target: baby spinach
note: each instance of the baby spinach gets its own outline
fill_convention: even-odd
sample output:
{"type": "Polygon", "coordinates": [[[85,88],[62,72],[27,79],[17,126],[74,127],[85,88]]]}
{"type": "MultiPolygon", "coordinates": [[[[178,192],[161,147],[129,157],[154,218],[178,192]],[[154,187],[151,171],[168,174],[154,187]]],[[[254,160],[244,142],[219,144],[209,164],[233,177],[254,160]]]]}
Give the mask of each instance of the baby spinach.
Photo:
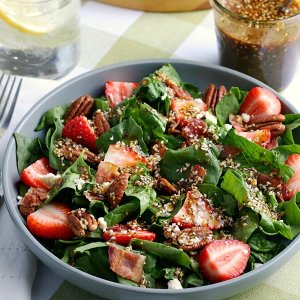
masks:
{"type": "Polygon", "coordinates": [[[133,248],[136,248],[141,249],[147,252],[149,252],[158,256],[163,260],[165,260],[174,263],[175,265],[179,265],[185,267],[189,269],[191,268],[191,262],[189,256],[184,252],[183,251],[176,248],[159,243],[142,240],[136,239],[132,239],[130,244],[131,244],[133,248]]]}

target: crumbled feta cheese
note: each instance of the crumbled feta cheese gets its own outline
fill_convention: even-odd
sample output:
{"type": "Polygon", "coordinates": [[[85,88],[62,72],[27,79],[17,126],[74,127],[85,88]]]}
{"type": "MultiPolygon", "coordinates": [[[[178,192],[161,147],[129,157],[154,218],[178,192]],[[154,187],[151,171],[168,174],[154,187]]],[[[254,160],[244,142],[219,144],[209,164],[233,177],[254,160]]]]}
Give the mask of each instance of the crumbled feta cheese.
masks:
{"type": "Polygon", "coordinates": [[[180,282],[176,277],[175,279],[169,280],[168,283],[168,289],[183,289],[183,288],[180,282]]]}
{"type": "Polygon", "coordinates": [[[77,178],[79,179],[74,179],[74,182],[78,190],[82,190],[83,186],[84,186],[85,182],[82,178],[77,178]]]}
{"type": "Polygon", "coordinates": [[[104,219],[103,217],[99,217],[98,220],[99,228],[103,230],[104,231],[105,231],[107,227],[107,223],[104,219]]]}
{"type": "Polygon", "coordinates": [[[60,174],[56,175],[52,173],[50,173],[43,175],[39,174],[38,177],[40,179],[48,186],[51,188],[60,183],[61,179],[62,178],[60,174]]]}
{"type": "Polygon", "coordinates": [[[260,263],[254,263],[254,269],[256,269],[264,264],[260,263]]]}
{"type": "Polygon", "coordinates": [[[22,200],[23,197],[19,195],[18,197],[17,195],[17,199],[18,201],[22,200]]]}
{"type": "Polygon", "coordinates": [[[168,96],[169,95],[165,92],[161,98],[163,100],[165,100],[168,96]]]}
{"type": "Polygon", "coordinates": [[[241,118],[242,116],[242,118],[245,123],[248,123],[250,119],[250,115],[246,113],[242,113],[241,118]]]}
{"type": "Polygon", "coordinates": [[[207,121],[211,123],[216,125],[217,123],[217,118],[212,114],[208,111],[205,112],[205,117],[207,121]]]}
{"type": "Polygon", "coordinates": [[[232,125],[230,124],[225,124],[224,126],[227,131],[229,131],[232,127],[232,125]]]}

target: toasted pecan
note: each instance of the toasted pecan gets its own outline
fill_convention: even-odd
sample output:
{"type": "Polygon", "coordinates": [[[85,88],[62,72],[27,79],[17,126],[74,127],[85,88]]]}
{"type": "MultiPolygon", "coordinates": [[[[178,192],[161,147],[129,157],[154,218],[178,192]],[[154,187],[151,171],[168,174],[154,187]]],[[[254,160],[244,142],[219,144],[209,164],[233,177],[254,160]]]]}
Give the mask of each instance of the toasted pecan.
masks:
{"type": "Polygon", "coordinates": [[[128,185],[129,173],[123,173],[115,179],[110,186],[106,194],[107,196],[107,200],[111,209],[113,209],[117,207],[121,200],[128,185]]]}
{"type": "Polygon", "coordinates": [[[69,226],[75,235],[81,237],[90,235],[89,234],[89,233],[94,231],[98,228],[98,224],[95,218],[92,214],[90,214],[83,208],[78,208],[80,209],[72,210],[68,215],[69,226]]]}
{"type": "Polygon", "coordinates": [[[90,114],[93,108],[94,104],[94,100],[91,96],[87,95],[84,95],[73,101],[66,113],[65,116],[65,122],[67,122],[79,115],[81,115],[86,116],[90,114]]]}
{"type": "Polygon", "coordinates": [[[99,108],[94,114],[94,120],[97,130],[97,132],[99,136],[110,129],[110,126],[102,111],[99,108]]]}

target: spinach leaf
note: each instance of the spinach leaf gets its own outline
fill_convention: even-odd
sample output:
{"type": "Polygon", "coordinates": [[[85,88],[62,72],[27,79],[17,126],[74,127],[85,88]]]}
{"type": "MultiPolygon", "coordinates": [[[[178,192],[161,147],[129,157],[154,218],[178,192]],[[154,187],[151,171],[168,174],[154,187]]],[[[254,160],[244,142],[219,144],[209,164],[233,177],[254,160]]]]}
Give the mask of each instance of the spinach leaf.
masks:
{"type": "Polygon", "coordinates": [[[230,92],[232,92],[235,96],[238,101],[239,105],[240,104],[244,101],[246,96],[248,93],[248,91],[245,91],[241,90],[237,87],[231,87],[230,92]]]}
{"type": "Polygon", "coordinates": [[[273,153],[279,158],[280,162],[285,163],[286,160],[289,155],[294,154],[300,154],[300,145],[296,145],[297,144],[293,145],[283,145],[279,146],[272,150],[273,153]]]}
{"type": "Polygon", "coordinates": [[[168,149],[165,154],[162,160],[161,169],[161,175],[167,179],[171,182],[177,182],[182,178],[186,178],[189,176],[192,166],[196,164],[200,164],[202,166],[206,169],[207,173],[204,179],[205,183],[217,184],[219,180],[221,173],[221,169],[217,159],[210,149],[209,147],[200,147],[198,144],[187,147],[174,150],[168,149]]]}
{"type": "Polygon", "coordinates": [[[125,113],[125,117],[132,117],[138,125],[140,125],[143,131],[144,142],[148,143],[154,139],[163,139],[163,136],[166,129],[167,121],[165,117],[146,103],[142,103],[136,102],[135,105],[128,106],[125,113]]]}
{"type": "Polygon", "coordinates": [[[285,126],[285,131],[282,137],[283,144],[288,145],[294,145],[295,143],[293,134],[293,130],[299,127],[300,125],[300,114],[286,114],[285,116],[285,120],[283,123],[285,126]]]}
{"type": "Polygon", "coordinates": [[[131,202],[121,205],[117,207],[111,211],[106,215],[105,215],[104,219],[106,222],[108,227],[115,225],[120,223],[129,217],[133,214],[139,209],[139,205],[137,200],[135,199],[134,198],[131,202]]]}
{"type": "Polygon", "coordinates": [[[261,192],[257,192],[247,187],[241,172],[237,170],[227,170],[224,176],[223,181],[220,186],[229,193],[233,195],[240,204],[250,208],[255,212],[259,214],[260,218],[259,225],[261,226],[265,233],[271,235],[280,234],[288,239],[292,239],[292,235],[290,226],[278,220],[274,217],[274,213],[268,205],[264,197],[261,192]]]}
{"type": "Polygon", "coordinates": [[[278,251],[282,248],[282,244],[280,241],[272,240],[268,239],[266,235],[262,232],[260,230],[256,230],[251,236],[248,241],[249,246],[250,244],[251,250],[253,250],[259,252],[267,253],[268,252],[274,252],[278,253],[278,251]]]}
{"type": "Polygon", "coordinates": [[[230,92],[226,94],[216,106],[216,114],[218,121],[221,126],[223,126],[227,123],[228,123],[229,116],[230,114],[234,114],[234,115],[238,114],[240,106],[238,101],[234,93],[230,92]]]}
{"type": "Polygon", "coordinates": [[[298,204],[299,202],[300,204],[300,193],[297,193],[296,195],[292,197],[289,201],[285,201],[279,204],[279,209],[280,209],[285,212],[284,217],[284,222],[289,225],[291,226],[292,236],[294,237],[300,233],[300,210],[298,204]]]}
{"type": "Polygon", "coordinates": [[[238,221],[234,224],[232,234],[238,239],[242,241],[247,242],[247,241],[252,234],[259,226],[259,215],[247,207],[240,211],[238,221]]]}
{"type": "MultiPolygon", "coordinates": [[[[139,215],[142,215],[149,206],[155,201],[156,197],[156,191],[148,185],[139,186],[135,185],[134,186],[135,181],[140,179],[142,177],[141,181],[142,180],[146,181],[148,176],[149,177],[151,176],[149,175],[142,175],[138,176],[133,176],[129,181],[127,189],[125,191],[125,195],[129,197],[133,197],[137,199],[138,199],[140,211],[139,210],[139,215]]],[[[151,181],[151,177],[147,180],[151,181]]]]}
{"type": "Polygon", "coordinates": [[[234,129],[231,129],[226,136],[224,140],[224,144],[231,145],[240,149],[241,153],[234,159],[245,167],[255,167],[259,171],[263,173],[269,173],[276,169],[278,170],[280,174],[284,181],[287,181],[294,173],[292,169],[286,165],[281,162],[278,156],[275,152],[270,151],[259,146],[243,137],[239,136],[235,133],[234,129]]]}
{"type": "Polygon", "coordinates": [[[191,268],[191,262],[189,256],[184,252],[176,248],[159,243],[136,239],[132,239],[130,243],[132,247],[141,249],[147,252],[149,252],[158,256],[164,261],[168,261],[174,263],[175,265],[179,265],[185,267],[189,269],[191,268]]]}
{"type": "Polygon", "coordinates": [[[224,190],[223,190],[215,185],[209,184],[204,184],[206,183],[202,184],[199,184],[198,187],[199,191],[207,196],[207,198],[211,199],[216,207],[221,207],[226,213],[228,215],[232,217],[236,215],[238,210],[238,205],[236,199],[229,194],[225,193],[224,190]]]}
{"type": "Polygon", "coordinates": [[[108,131],[104,133],[97,139],[96,144],[97,148],[106,153],[110,144],[115,144],[119,141],[123,142],[128,145],[133,141],[137,140],[140,146],[144,153],[147,153],[148,151],[147,147],[143,139],[143,133],[142,129],[134,120],[131,116],[130,117],[117,125],[113,127],[108,131]]]}
{"type": "Polygon", "coordinates": [[[62,185],[57,187],[54,187],[51,191],[49,195],[48,199],[46,199],[42,205],[44,205],[48,203],[53,200],[56,196],[62,192],[63,190],[68,189],[70,195],[75,193],[78,189],[77,181],[78,181],[81,176],[81,175],[84,171],[85,176],[88,175],[89,179],[89,183],[95,183],[95,178],[91,171],[90,165],[89,167],[84,160],[82,155],[80,155],[78,159],[67,169],[65,171],[62,175],[62,185]]]}
{"type": "Polygon", "coordinates": [[[17,166],[19,174],[29,165],[31,164],[43,156],[43,152],[44,146],[39,138],[36,138],[33,140],[22,135],[18,133],[14,133],[14,137],[16,142],[16,146],[17,166]]]}
{"type": "Polygon", "coordinates": [[[87,251],[93,249],[101,247],[107,247],[107,244],[103,242],[91,242],[93,243],[89,243],[85,245],[77,247],[74,249],[74,253],[82,253],[87,251]]]}
{"type": "Polygon", "coordinates": [[[109,103],[107,99],[106,100],[105,96],[102,96],[102,97],[95,99],[95,110],[98,110],[99,109],[104,112],[109,110],[109,103]]]}
{"type": "Polygon", "coordinates": [[[65,114],[68,107],[68,105],[62,105],[60,106],[56,106],[47,111],[42,117],[37,126],[35,129],[35,131],[39,131],[45,128],[46,129],[50,128],[48,127],[53,127],[56,121],[59,120],[63,120],[65,114]]]}

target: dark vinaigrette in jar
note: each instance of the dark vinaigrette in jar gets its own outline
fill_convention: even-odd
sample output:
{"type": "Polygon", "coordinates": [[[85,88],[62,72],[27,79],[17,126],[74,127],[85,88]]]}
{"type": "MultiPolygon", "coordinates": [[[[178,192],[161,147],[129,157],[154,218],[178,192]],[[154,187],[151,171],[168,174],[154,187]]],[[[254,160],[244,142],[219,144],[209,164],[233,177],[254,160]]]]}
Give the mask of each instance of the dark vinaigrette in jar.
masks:
{"type": "Polygon", "coordinates": [[[292,80],[296,70],[300,52],[300,14],[300,1],[295,1],[287,10],[283,11],[280,8],[284,1],[262,0],[223,0],[219,2],[232,13],[224,17],[224,12],[215,13],[216,29],[220,58],[220,63],[224,66],[232,68],[254,77],[262,81],[277,90],[285,89],[292,80]]]}

